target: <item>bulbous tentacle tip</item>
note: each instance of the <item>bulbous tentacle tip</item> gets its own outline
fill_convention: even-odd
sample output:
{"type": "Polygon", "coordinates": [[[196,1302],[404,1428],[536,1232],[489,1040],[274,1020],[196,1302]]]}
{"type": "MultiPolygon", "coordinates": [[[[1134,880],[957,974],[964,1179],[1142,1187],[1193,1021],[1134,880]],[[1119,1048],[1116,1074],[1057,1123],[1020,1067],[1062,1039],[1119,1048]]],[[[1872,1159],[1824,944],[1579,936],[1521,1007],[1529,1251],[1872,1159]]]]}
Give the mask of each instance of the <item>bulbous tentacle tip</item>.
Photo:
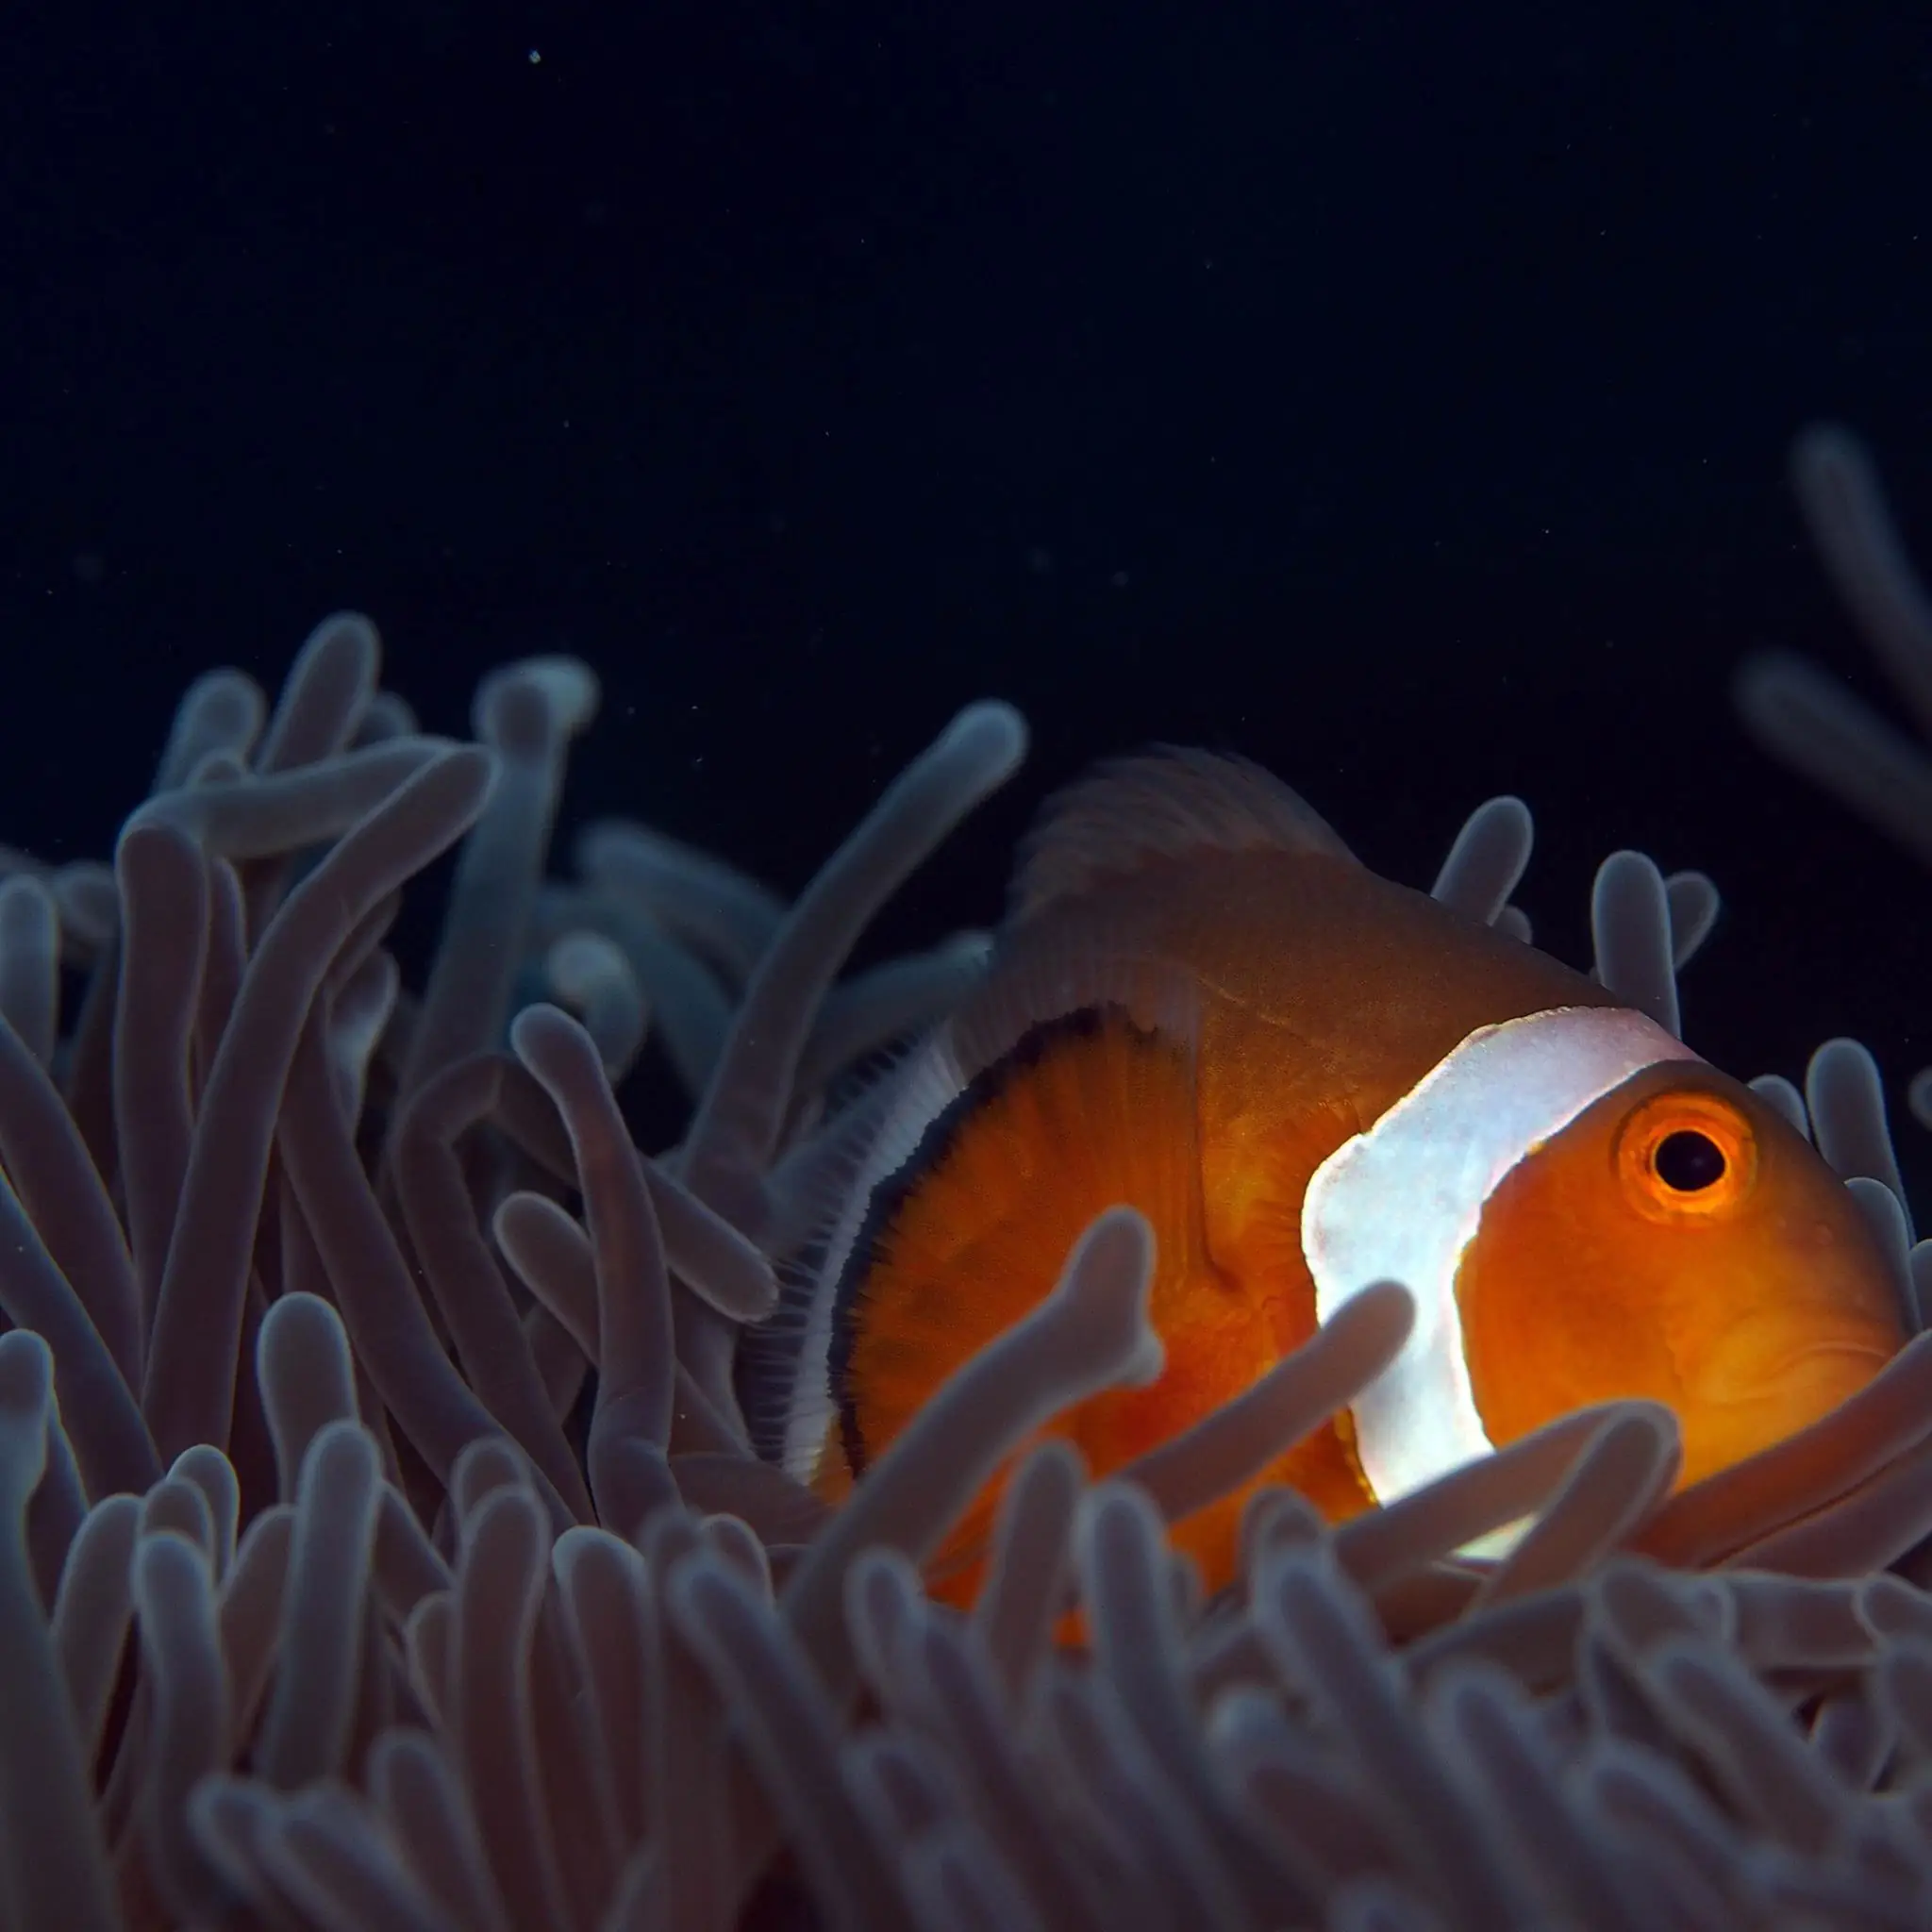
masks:
{"type": "Polygon", "coordinates": [[[1069,1319],[1086,1329],[1096,1354],[1121,1363],[1118,1379],[1129,1386],[1144,1386],[1158,1378],[1164,1365],[1165,1351],[1149,1320],[1149,1298],[1158,1247],[1153,1228],[1141,1210],[1124,1204],[1106,1210],[1087,1227],[1069,1257],[1055,1296],[1069,1319]]]}
{"type": "Polygon", "coordinates": [[[953,720],[941,741],[946,748],[971,752],[996,778],[1003,779],[1018,769],[1029,750],[1030,735],[1026,721],[1017,708],[1003,700],[990,699],[968,704],[953,720]]]}

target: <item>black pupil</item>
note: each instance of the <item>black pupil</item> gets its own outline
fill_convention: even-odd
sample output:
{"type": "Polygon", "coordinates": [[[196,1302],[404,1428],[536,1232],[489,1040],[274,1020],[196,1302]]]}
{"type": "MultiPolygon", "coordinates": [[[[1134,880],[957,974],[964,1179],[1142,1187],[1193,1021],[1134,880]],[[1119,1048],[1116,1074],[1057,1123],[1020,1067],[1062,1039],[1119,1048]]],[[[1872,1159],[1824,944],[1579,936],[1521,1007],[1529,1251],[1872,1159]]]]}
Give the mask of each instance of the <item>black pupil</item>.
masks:
{"type": "Polygon", "coordinates": [[[1667,1187],[1677,1192],[1698,1192],[1715,1184],[1725,1173],[1725,1159],[1723,1151],[1706,1133],[1687,1129],[1670,1133],[1657,1145],[1654,1158],[1655,1171],[1667,1187]]]}

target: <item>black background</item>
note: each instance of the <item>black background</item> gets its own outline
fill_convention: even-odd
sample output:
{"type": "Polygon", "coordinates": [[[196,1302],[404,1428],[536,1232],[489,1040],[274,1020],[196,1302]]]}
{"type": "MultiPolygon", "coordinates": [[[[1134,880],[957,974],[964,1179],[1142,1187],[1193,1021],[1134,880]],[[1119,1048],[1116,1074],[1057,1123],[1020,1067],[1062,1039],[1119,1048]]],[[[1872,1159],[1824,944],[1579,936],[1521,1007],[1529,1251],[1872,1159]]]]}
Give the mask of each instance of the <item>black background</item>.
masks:
{"type": "Polygon", "coordinates": [[[460,730],[481,669],[535,649],[580,652],[605,679],[606,709],[574,773],[572,812],[628,811],[728,853],[792,890],[907,757],[974,694],[1011,697],[1036,725],[1032,763],[894,911],[880,944],[992,918],[1012,840],[1040,795],[1096,755],[1158,738],[1239,747],[1296,783],[1379,868],[1424,882],[1468,806],[1507,788],[1537,807],[1541,855],[1524,896],[1554,949],[1578,958],[1592,864],[1625,842],[1718,876],[1729,913],[1686,991],[1691,1039],[1737,1072],[1800,1071],[1808,1045],[1837,1030],[1867,1038],[1896,1086],[1924,1058],[1932,878],[1755,752],[1732,723],[1726,682],[1747,650],[1788,644],[1879,689],[1805,544],[1783,476],[1790,435],[1821,414],[1853,423],[1875,447],[1903,525],[1932,569],[1932,28],[1924,8],[1763,0],[1692,8],[958,1],[276,4],[134,12],[81,0],[10,14],[0,52],[0,835],[57,857],[107,851],[192,674],[226,659],[272,679],[318,617],[353,604],[382,625],[391,680],[437,728],[460,730]]]}

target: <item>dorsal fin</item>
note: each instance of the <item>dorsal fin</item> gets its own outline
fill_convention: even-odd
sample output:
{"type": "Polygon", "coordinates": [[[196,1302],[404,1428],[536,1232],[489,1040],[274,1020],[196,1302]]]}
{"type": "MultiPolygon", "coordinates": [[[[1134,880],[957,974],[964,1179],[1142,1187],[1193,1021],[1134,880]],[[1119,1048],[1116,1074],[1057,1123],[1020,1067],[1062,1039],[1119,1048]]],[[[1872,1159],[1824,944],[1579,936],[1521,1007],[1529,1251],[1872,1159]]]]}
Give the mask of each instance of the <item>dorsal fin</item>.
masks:
{"type": "Polygon", "coordinates": [[[1142,754],[1108,761],[1050,799],[1024,845],[1012,890],[1011,911],[1022,920],[1106,878],[1130,874],[1158,860],[1181,858],[1191,852],[1272,848],[1354,859],[1344,842],[1304,800],[1262,767],[1241,757],[1161,745],[1142,754]]]}

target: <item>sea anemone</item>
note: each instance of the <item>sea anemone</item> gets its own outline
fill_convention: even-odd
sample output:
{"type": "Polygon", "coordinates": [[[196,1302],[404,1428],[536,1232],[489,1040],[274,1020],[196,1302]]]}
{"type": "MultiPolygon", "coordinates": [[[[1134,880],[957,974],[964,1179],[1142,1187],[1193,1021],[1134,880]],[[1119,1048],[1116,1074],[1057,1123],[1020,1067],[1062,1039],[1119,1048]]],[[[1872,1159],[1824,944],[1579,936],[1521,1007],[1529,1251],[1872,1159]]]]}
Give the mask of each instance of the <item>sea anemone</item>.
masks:
{"type": "MultiPolygon", "coordinates": [[[[567,881],[544,875],[567,751],[597,704],[583,665],[539,658],[484,682],[471,744],[428,738],[379,682],[374,627],[340,615],[305,644],[272,711],[247,677],[215,672],[183,699],[151,797],[125,823],[111,869],[7,857],[0,919],[0,1924],[12,1932],[218,1926],[354,1932],[723,1932],[745,1923],[949,1932],[1225,1928],[1923,1926],[1932,1905],[1932,1342],[1917,1340],[1861,1395],[1797,1439],[1674,1496],[1673,1419],[1645,1403],[1589,1410],[1337,1530],[1283,1490],[1248,1509],[1237,1584],[1209,1601],[1162,1527],[1242,1482],[1354,1397],[1398,1346],[1409,1309],[1394,1285],[1361,1295],[1307,1347],[1124,1478],[1092,1485],[1065,1443],[1026,1446],[1057,1410],[1153,1366],[1147,1225],[1120,1208],[1089,1228],[1049,1300],[957,1374],[836,1510],[754,1453],[733,1380],[738,1333],[769,1314],[808,1200],[854,1156],[868,1119],[859,1067],[944,1013],[981,966],[977,937],[839,980],[873,913],[1022,756],[1021,722],[998,704],[956,718],[790,908],[728,866],[634,824],[591,826],[567,881]],[[991,1473],[1015,1455],[982,1592],[965,1614],[928,1600],[920,1568],[991,1473]],[[617,1101],[648,1037],[691,1094],[675,1147],[641,1156],[617,1101]],[[443,931],[418,992],[406,991],[388,936],[409,881],[457,849],[443,931]],[[1498,1562],[1457,1554],[1526,1517],[1529,1528],[1498,1562]]],[[[1605,983],[1674,1026],[1676,976],[1716,908],[1710,883],[1623,853],[1599,873],[1592,922],[1605,983]]],[[[1925,1293],[1870,1056],[1833,1041],[1797,1090],[1761,1082],[1846,1176],[1895,1257],[1902,1296],[1925,1293]]],[[[1435,883],[1438,895],[1516,930],[1529,815],[1507,799],[1474,813],[1435,883]]],[[[1910,691],[1932,689],[1932,633],[1899,655],[1910,691]]],[[[1853,572],[1854,601],[1885,639],[1876,580],[1853,572]]]]}

